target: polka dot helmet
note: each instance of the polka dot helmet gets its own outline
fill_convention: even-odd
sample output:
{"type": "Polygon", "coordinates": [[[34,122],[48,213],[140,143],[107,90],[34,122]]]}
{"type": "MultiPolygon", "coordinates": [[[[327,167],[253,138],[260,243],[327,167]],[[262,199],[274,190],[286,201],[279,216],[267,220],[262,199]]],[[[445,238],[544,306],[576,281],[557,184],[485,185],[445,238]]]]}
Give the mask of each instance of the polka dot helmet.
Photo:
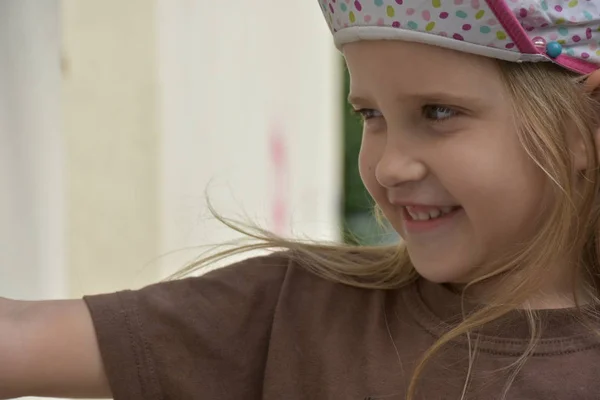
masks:
{"type": "Polygon", "coordinates": [[[335,44],[340,50],[344,44],[360,40],[403,40],[428,44],[499,59],[516,62],[552,61],[564,67],[582,74],[589,74],[600,67],[600,0],[318,0],[334,37],[335,44]]]}

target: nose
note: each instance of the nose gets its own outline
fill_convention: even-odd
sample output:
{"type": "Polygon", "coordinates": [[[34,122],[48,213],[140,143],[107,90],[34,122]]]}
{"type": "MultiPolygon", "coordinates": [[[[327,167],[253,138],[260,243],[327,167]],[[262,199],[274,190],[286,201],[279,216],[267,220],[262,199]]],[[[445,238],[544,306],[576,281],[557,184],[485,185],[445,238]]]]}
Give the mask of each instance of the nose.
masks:
{"type": "Polygon", "coordinates": [[[422,180],[427,176],[427,167],[420,159],[413,154],[404,146],[396,141],[392,141],[388,140],[381,157],[376,167],[375,175],[378,182],[381,186],[388,188],[396,187],[409,182],[414,182],[422,180]]]}

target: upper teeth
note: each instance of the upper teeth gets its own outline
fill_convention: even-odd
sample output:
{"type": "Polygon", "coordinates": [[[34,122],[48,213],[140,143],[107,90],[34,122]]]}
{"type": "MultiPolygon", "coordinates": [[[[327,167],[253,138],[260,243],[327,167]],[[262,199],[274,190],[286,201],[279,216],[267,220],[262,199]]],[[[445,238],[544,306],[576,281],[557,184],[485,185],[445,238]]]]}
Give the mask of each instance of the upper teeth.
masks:
{"type": "Polygon", "coordinates": [[[446,214],[450,213],[453,209],[453,207],[449,207],[431,208],[428,212],[420,211],[414,211],[409,205],[405,208],[413,220],[426,220],[433,219],[446,214]]]}

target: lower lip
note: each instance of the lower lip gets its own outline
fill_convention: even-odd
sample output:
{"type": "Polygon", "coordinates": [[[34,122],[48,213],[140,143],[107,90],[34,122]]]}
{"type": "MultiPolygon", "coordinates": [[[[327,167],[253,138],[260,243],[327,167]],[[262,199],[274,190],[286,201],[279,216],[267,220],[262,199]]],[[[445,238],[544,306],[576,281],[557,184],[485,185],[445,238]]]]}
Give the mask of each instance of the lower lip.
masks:
{"type": "Polygon", "coordinates": [[[430,232],[438,229],[450,223],[463,211],[463,207],[458,207],[449,213],[439,217],[433,219],[425,220],[415,220],[410,216],[405,208],[403,210],[403,216],[405,228],[407,232],[414,233],[421,233],[430,232]]]}

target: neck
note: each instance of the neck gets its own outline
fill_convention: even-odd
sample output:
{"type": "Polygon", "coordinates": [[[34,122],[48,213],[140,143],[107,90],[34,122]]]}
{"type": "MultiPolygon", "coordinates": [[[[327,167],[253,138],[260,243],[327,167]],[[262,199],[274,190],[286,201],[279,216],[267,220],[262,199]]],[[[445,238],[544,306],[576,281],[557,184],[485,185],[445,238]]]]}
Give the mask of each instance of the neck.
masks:
{"type": "MultiPolygon", "coordinates": [[[[536,282],[532,294],[517,307],[520,309],[541,310],[546,309],[564,309],[577,307],[577,302],[580,306],[589,303],[591,299],[584,289],[583,283],[579,284],[572,277],[567,276],[564,274],[546,274],[546,278],[536,282]]],[[[505,285],[501,284],[506,281],[506,274],[502,274],[485,280],[468,287],[467,296],[470,300],[476,303],[486,303],[495,292],[505,290],[505,285]]],[[[465,289],[466,284],[450,284],[450,287],[456,292],[460,293],[465,289]]],[[[519,279],[518,275],[514,275],[514,279],[519,279]]]]}

